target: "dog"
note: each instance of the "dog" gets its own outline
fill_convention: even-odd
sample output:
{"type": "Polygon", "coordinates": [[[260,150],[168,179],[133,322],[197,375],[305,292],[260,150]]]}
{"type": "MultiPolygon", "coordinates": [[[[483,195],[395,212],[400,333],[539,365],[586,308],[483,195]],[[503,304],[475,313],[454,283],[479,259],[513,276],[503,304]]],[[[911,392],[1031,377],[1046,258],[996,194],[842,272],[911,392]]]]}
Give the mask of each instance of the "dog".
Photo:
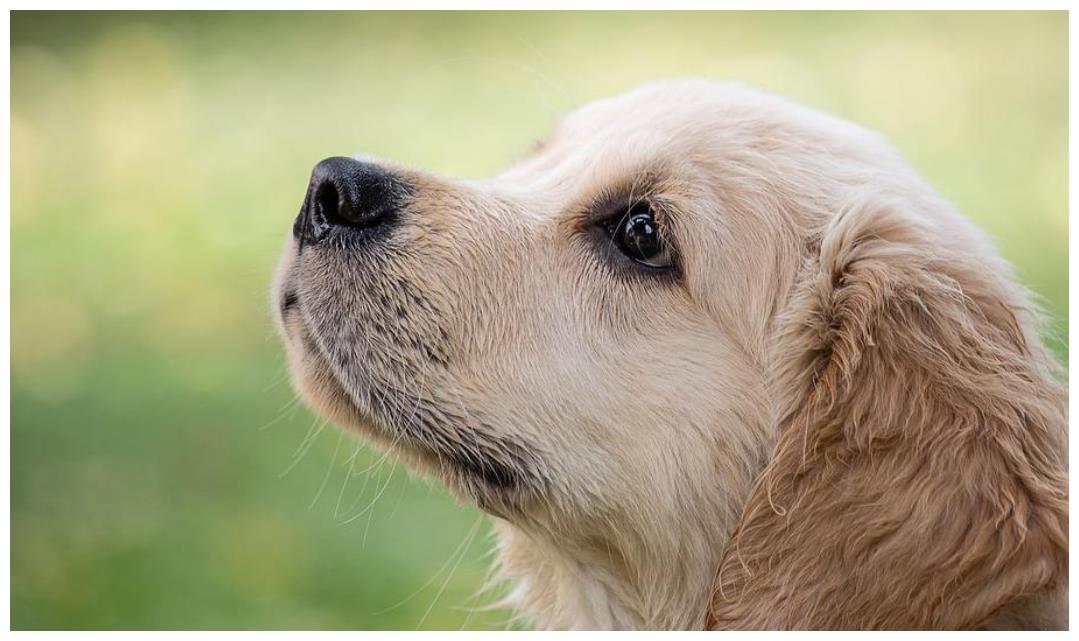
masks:
{"type": "Polygon", "coordinates": [[[331,157],[314,167],[303,204],[288,236],[272,290],[274,317],[284,340],[294,385],[314,410],[443,484],[493,517],[500,576],[511,584],[507,599],[536,627],[560,629],[888,629],[1067,628],[1067,404],[1062,371],[1038,338],[1039,313],[985,236],[921,179],[881,137],[855,125],[752,88],[702,79],[658,81],[587,105],[564,118],[531,155],[492,180],[455,180],[373,159],[331,157]]]}

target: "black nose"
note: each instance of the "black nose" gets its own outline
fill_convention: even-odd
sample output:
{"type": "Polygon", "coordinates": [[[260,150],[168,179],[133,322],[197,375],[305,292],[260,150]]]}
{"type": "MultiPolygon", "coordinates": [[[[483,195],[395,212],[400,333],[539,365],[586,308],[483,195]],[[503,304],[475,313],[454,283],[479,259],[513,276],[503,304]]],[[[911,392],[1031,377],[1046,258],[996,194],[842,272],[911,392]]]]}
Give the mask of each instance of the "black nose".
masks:
{"type": "Polygon", "coordinates": [[[331,157],[320,162],[313,169],[304,203],[293,227],[295,237],[303,242],[316,243],[335,228],[363,229],[383,225],[393,220],[407,192],[407,186],[391,172],[377,165],[343,157],[331,157]]]}

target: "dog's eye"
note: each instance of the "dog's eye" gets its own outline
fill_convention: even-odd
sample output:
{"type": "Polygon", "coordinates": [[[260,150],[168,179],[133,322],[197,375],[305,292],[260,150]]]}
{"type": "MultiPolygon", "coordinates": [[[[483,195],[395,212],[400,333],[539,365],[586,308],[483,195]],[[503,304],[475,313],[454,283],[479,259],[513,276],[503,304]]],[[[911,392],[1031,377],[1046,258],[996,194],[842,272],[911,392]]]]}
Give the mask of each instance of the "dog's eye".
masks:
{"type": "Polygon", "coordinates": [[[650,208],[647,204],[638,204],[606,226],[612,240],[625,255],[644,266],[660,269],[672,266],[671,253],[661,234],[650,208]]]}

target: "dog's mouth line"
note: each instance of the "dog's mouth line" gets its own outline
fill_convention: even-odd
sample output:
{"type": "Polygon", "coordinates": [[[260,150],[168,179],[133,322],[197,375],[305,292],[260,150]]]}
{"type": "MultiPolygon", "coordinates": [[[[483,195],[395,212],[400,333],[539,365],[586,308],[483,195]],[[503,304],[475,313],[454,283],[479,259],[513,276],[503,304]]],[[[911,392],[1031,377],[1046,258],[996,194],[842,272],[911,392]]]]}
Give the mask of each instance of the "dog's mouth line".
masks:
{"type": "Polygon", "coordinates": [[[392,435],[395,443],[408,447],[444,471],[449,472],[467,485],[471,479],[480,480],[485,487],[501,492],[521,493],[535,485],[532,475],[526,471],[532,467],[524,460],[526,449],[518,444],[507,440],[490,436],[494,432],[489,428],[471,426],[468,420],[437,421],[430,418],[437,410],[437,401],[416,396],[408,392],[388,386],[379,386],[380,391],[371,393],[369,408],[360,411],[367,416],[385,433],[392,435]]]}
{"type": "MultiPolygon", "coordinates": [[[[520,495],[532,492],[538,484],[528,447],[494,435],[490,428],[480,429],[470,425],[468,420],[435,420],[431,417],[446,415],[436,400],[416,395],[389,383],[370,380],[363,385],[365,398],[358,398],[342,380],[342,374],[333,366],[325,348],[317,338],[301,309],[301,313],[296,314],[297,340],[311,362],[306,366],[320,368],[334,388],[334,399],[347,405],[345,414],[353,417],[378,439],[386,441],[389,450],[399,449],[419,457],[456,480],[455,484],[477,499],[481,498],[475,487],[477,483],[487,489],[506,495],[520,495]]],[[[298,307],[298,297],[288,307],[298,307]]]]}
{"type": "Polygon", "coordinates": [[[290,310],[294,309],[299,303],[299,294],[293,289],[286,289],[281,296],[280,307],[280,312],[283,317],[287,316],[290,310]]]}

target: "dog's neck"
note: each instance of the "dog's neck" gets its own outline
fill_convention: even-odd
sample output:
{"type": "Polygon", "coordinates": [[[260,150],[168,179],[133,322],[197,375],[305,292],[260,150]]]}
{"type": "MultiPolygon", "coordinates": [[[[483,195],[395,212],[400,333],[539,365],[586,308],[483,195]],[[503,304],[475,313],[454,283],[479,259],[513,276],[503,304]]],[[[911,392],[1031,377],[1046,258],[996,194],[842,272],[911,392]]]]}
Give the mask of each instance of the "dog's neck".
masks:
{"type": "Polygon", "coordinates": [[[495,519],[495,528],[498,538],[499,576],[513,586],[503,605],[511,606],[538,629],[702,629],[720,558],[759,469],[730,467],[723,488],[698,486],[653,513],[628,515],[620,526],[610,522],[583,532],[548,526],[529,527],[495,519]],[[698,505],[698,511],[689,515],[683,510],[686,504],[698,505]]]}
{"type": "Polygon", "coordinates": [[[500,576],[513,586],[503,605],[510,606],[538,629],[624,630],[635,629],[701,629],[722,546],[704,532],[679,542],[679,551],[668,558],[631,558],[623,551],[599,551],[547,540],[547,536],[533,536],[504,521],[495,521],[499,537],[500,576]]]}

